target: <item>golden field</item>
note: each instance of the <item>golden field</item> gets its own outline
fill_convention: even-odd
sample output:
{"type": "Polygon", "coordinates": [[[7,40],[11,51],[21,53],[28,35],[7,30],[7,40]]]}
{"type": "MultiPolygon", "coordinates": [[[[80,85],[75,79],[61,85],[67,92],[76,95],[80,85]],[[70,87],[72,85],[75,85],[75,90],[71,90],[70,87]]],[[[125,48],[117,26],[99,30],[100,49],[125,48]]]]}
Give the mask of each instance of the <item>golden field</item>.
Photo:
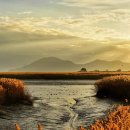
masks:
{"type": "Polygon", "coordinates": [[[9,78],[24,79],[48,79],[46,80],[53,79],[67,79],[65,80],[74,79],[90,79],[94,80],[95,78],[95,80],[100,79],[104,77],[119,75],[130,75],[130,72],[127,71],[123,72],[116,72],[118,71],[110,72],[112,71],[107,72],[101,71],[103,72],[97,72],[94,71],[90,72],[0,72],[0,78],[9,78]]]}

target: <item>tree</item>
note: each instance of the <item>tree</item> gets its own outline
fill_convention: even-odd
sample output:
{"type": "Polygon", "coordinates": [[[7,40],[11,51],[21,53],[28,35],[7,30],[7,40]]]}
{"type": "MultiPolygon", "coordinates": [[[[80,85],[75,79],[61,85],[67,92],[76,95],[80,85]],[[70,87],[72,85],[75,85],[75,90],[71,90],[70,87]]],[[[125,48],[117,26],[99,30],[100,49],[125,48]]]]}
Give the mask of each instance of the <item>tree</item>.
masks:
{"type": "Polygon", "coordinates": [[[87,72],[86,68],[81,68],[80,72],[87,72]]]}
{"type": "Polygon", "coordinates": [[[121,72],[123,70],[119,69],[118,68],[117,72],[121,72]]]}

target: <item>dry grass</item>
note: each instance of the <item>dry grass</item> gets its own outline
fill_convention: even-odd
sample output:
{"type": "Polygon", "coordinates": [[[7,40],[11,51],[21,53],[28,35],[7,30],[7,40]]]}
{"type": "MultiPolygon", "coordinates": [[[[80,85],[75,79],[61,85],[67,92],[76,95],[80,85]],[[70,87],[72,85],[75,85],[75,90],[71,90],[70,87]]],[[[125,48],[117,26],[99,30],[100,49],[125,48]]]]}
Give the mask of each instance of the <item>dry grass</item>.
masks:
{"type": "Polygon", "coordinates": [[[5,101],[5,90],[0,84],[0,104],[3,104],[5,101]]]}
{"type": "Polygon", "coordinates": [[[90,126],[89,130],[130,130],[130,106],[119,106],[119,107],[114,110],[114,111],[109,113],[105,119],[99,121],[98,119],[94,124],[90,125],[90,126]]]}
{"type": "Polygon", "coordinates": [[[40,124],[38,124],[38,130],[42,130],[43,126],[40,124]]]}
{"type": "Polygon", "coordinates": [[[55,79],[53,80],[58,79],[69,79],[67,80],[72,79],[100,79],[104,77],[119,75],[130,75],[130,72],[126,71],[122,72],[118,72],[114,71],[115,72],[109,71],[110,72],[101,71],[103,72],[99,71],[101,72],[91,71],[93,72],[0,72],[0,77],[9,78],[25,79],[55,79]]]}
{"type": "MultiPolygon", "coordinates": [[[[19,124],[15,124],[15,130],[21,130],[19,124]]],[[[40,124],[37,125],[38,130],[43,130],[43,126],[40,124]]],[[[81,125],[79,129],[80,130],[85,130],[81,125]]]]}
{"type": "Polygon", "coordinates": [[[124,99],[130,99],[130,76],[110,76],[112,77],[107,77],[100,80],[95,83],[96,89],[97,87],[97,96],[100,97],[110,97],[120,99],[126,100],[124,99]]]}
{"type": "MultiPolygon", "coordinates": [[[[15,130],[21,130],[19,124],[15,124],[15,130]]],[[[42,128],[44,127],[40,124],[37,125],[38,130],[44,130],[42,128]]]]}
{"type": "Polygon", "coordinates": [[[20,130],[20,126],[17,124],[15,124],[15,128],[16,130],[20,130]]]}
{"type": "Polygon", "coordinates": [[[31,104],[32,102],[30,98],[30,96],[26,91],[25,93],[25,89],[23,81],[15,79],[4,78],[0,78],[0,104],[4,104],[17,103],[22,103],[20,102],[25,103],[29,103],[31,104]]]}

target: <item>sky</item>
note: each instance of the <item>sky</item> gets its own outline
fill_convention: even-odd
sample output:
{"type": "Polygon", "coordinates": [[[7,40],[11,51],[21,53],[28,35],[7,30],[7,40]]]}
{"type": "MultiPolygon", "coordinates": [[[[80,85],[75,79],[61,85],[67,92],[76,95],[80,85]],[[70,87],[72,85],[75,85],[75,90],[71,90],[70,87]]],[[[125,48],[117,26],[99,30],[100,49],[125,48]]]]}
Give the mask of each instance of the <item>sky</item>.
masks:
{"type": "Polygon", "coordinates": [[[125,62],[129,62],[130,58],[130,0],[0,0],[0,60],[1,62],[0,71],[6,71],[12,68],[16,68],[24,65],[34,61],[43,57],[48,57],[52,56],[67,60],[70,60],[76,63],[84,63],[92,61],[97,59],[106,60],[120,60],[125,62]]]}

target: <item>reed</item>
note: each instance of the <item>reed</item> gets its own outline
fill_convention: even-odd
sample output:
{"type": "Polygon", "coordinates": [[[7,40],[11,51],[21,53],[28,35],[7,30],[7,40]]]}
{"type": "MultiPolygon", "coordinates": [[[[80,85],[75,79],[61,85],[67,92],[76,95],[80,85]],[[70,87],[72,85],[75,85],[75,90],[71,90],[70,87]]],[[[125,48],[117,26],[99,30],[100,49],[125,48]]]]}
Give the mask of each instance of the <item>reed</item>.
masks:
{"type": "Polygon", "coordinates": [[[126,100],[124,99],[130,99],[130,76],[122,75],[124,76],[115,76],[107,77],[97,81],[95,84],[95,85],[97,89],[97,96],[100,97],[108,97],[120,99],[126,100]]]}
{"type": "Polygon", "coordinates": [[[38,124],[38,130],[42,130],[43,126],[40,124],[38,124]]]}
{"type": "Polygon", "coordinates": [[[24,83],[23,81],[15,79],[5,78],[0,78],[0,104],[5,104],[20,103],[25,103],[32,104],[31,98],[29,93],[25,90],[24,83]]]}
{"type": "Polygon", "coordinates": [[[104,77],[119,75],[129,75],[130,77],[130,72],[128,71],[121,72],[111,71],[108,72],[107,70],[107,72],[103,71],[98,72],[94,71],[90,71],[92,72],[0,72],[0,77],[9,78],[25,79],[49,79],[47,80],[51,79],[49,80],[54,79],[52,80],[63,79],[67,80],[74,79],[83,79],[81,80],[86,79],[100,79],[104,77]]]}
{"type": "Polygon", "coordinates": [[[20,128],[19,124],[15,124],[15,130],[20,130],[20,128]]]}
{"type": "Polygon", "coordinates": [[[105,116],[107,117],[101,120],[96,120],[96,122],[94,124],[90,125],[89,130],[130,130],[130,106],[120,106],[116,108],[111,112],[107,114],[109,115],[105,116]]]}
{"type": "Polygon", "coordinates": [[[5,101],[5,90],[0,84],[0,104],[3,104],[5,101]]]}
{"type": "MultiPolygon", "coordinates": [[[[19,124],[15,124],[15,130],[21,130],[19,124]]],[[[40,124],[37,125],[38,130],[43,130],[43,126],[40,124]]],[[[81,125],[79,129],[80,130],[85,130],[81,125]]]]}

